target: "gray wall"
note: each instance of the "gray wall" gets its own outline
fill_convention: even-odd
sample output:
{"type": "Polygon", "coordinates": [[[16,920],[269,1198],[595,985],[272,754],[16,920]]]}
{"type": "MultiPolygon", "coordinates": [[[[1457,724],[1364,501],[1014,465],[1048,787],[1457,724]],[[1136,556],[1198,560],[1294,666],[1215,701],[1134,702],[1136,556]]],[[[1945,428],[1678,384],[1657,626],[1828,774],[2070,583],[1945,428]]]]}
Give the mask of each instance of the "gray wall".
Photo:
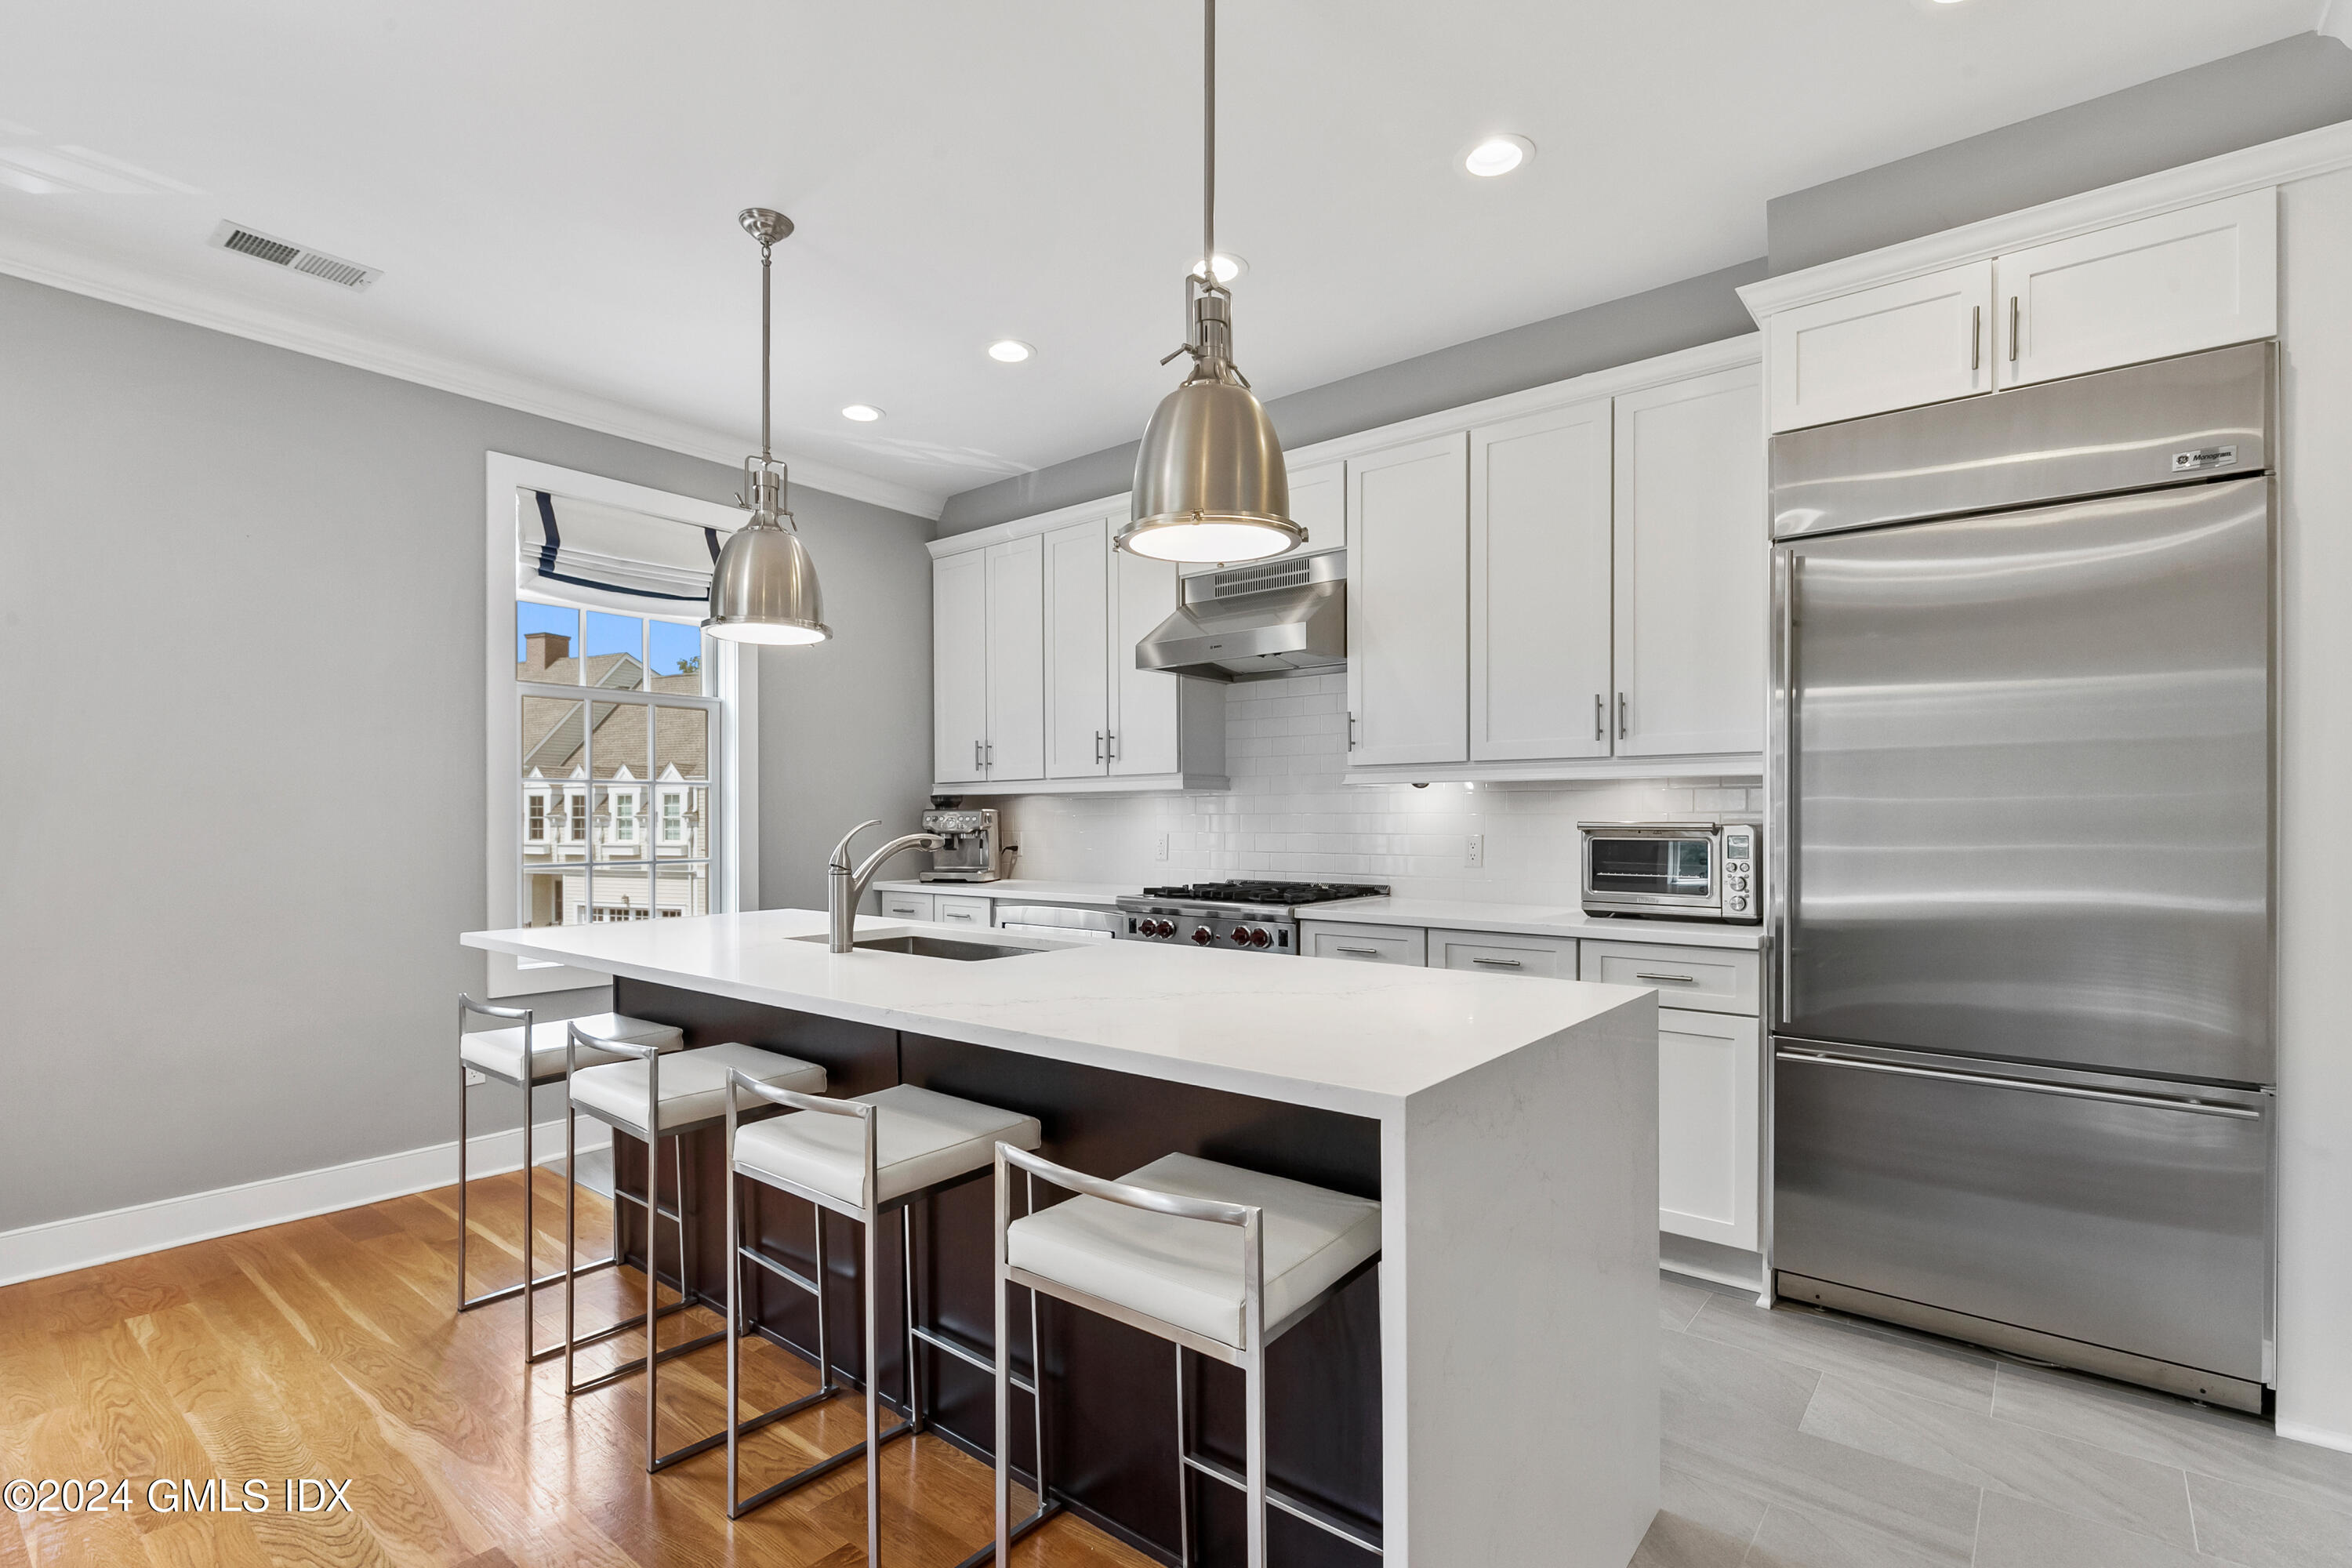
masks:
{"type": "MultiPolygon", "coordinates": [[[[1266,409],[1285,447],[1302,446],[1754,331],[1754,324],[1734,290],[1766,275],[1766,262],[1759,259],[1453,346],[1267,402],[1266,409]]],[[[1124,491],[1130,485],[1138,443],[1132,442],[955,495],[947,501],[936,531],[942,537],[1124,491]]]]}
{"type": "Polygon", "coordinates": [[[2306,33],[1774,199],[1767,205],[1768,250],[1773,274],[1799,269],[2352,119],[2352,50],[2333,37],[2306,33]]]}
{"type": "MultiPolygon", "coordinates": [[[[454,995],[481,984],[483,963],[454,940],[485,920],[482,521],[485,450],[497,449],[714,500],[731,497],[733,469],[0,276],[0,755],[9,759],[9,809],[0,813],[0,1041],[9,1113],[0,1142],[0,1230],[440,1142],[454,1137],[450,1032],[454,995]]],[[[803,826],[795,791],[835,775],[855,794],[905,807],[928,780],[928,522],[804,490],[796,499],[843,640],[799,666],[778,652],[762,667],[763,823],[777,890],[842,808],[824,797],[803,826]]],[[[493,1097],[478,1127],[513,1121],[493,1097]]]]}

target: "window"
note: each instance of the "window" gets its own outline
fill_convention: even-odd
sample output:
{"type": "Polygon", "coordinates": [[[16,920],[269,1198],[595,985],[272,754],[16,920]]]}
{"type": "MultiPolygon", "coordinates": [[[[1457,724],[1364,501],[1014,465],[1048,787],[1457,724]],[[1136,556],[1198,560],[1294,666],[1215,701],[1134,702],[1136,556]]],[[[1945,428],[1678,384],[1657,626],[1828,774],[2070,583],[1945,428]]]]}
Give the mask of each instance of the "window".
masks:
{"type": "Polygon", "coordinates": [[[710,738],[723,705],[711,691],[699,626],[656,616],[631,616],[526,598],[516,601],[517,644],[514,660],[525,815],[521,860],[522,923],[529,925],[619,921],[711,912],[711,842],[706,826],[712,790],[710,738]],[[565,832],[551,841],[545,827],[546,785],[563,789],[565,832]],[[648,797],[647,780],[659,780],[658,796],[648,797]],[[658,812],[658,827],[646,823],[648,807],[658,812]]]}
{"type": "MultiPolygon", "coordinates": [[[[486,459],[486,675],[490,685],[487,770],[488,925],[558,925],[677,918],[757,906],[758,653],[701,636],[709,573],[726,535],[745,521],[740,510],[492,452],[486,459]]],[[[603,984],[602,974],[488,954],[488,993],[500,996],[603,984]]]]}

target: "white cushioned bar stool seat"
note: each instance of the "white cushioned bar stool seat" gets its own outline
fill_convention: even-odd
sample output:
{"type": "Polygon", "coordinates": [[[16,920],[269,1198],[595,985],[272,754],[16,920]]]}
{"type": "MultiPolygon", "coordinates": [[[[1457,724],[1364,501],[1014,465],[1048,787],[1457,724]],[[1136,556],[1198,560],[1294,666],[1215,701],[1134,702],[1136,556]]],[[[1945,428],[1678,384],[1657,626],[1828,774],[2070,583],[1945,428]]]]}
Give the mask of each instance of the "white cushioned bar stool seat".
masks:
{"type": "Polygon", "coordinates": [[[854,1098],[878,1107],[876,1129],[877,1198],[864,1193],[864,1133],[860,1122],[845,1118],[804,1114],[790,1115],[743,1128],[737,1138],[735,1163],[743,1174],[826,1195],[851,1208],[883,1207],[919,1190],[991,1166],[998,1140],[1024,1150],[1036,1148],[1043,1135],[1037,1119],[906,1084],[854,1098]]]}
{"type": "Polygon", "coordinates": [[[1193,1568],[1192,1485],[1196,1473],[1244,1492],[1247,1568],[1267,1568],[1267,1510],[1276,1509],[1378,1557],[1382,1539],[1271,1485],[1265,1450],[1268,1347],[1379,1260],[1381,1240],[1380,1203],[1278,1176],[1174,1152],[1110,1181],[1000,1145],[995,1235],[997,1300],[995,1558],[1008,1562],[1012,1542],[1009,1398],[1014,1377],[1003,1344],[1009,1285],[1127,1323],[1172,1344],[1177,1379],[1176,1449],[1181,1568],[1193,1568]],[[1243,1468],[1239,1474],[1194,1452],[1187,1414],[1187,1352],[1238,1367],[1243,1374],[1243,1468]],[[1077,1195],[1013,1220],[1003,1184],[1013,1168],[1077,1195]]]}
{"type": "MultiPolygon", "coordinates": [[[[1007,1255],[1011,1265],[1236,1348],[1242,1347],[1244,1282],[1242,1234],[1237,1230],[1082,1195],[1010,1224],[1007,1255]]],[[[1283,1323],[1380,1250],[1380,1205],[1305,1184],[1181,1154],[1169,1154],[1118,1179],[1123,1184],[1181,1195],[1255,1205],[1264,1209],[1265,1321],[1270,1329],[1283,1323]]]]}
{"type": "MultiPolygon", "coordinates": [[[[685,1041],[681,1031],[674,1026],[607,1012],[578,1018],[538,1023],[531,1027],[530,1079],[534,1084],[551,1082],[565,1076],[567,1025],[575,1021],[586,1034],[638,1045],[653,1045],[666,1053],[681,1049],[685,1041]]],[[[522,1026],[466,1033],[461,1039],[460,1059],[467,1065],[509,1083],[520,1083],[523,1076],[522,1026]]],[[[617,1054],[583,1047],[578,1055],[583,1067],[623,1060],[617,1054]]]]}
{"type": "MultiPolygon", "coordinates": [[[[718,1121],[724,1114],[727,1071],[733,1068],[763,1083],[803,1093],[822,1093],[827,1085],[824,1070],[814,1063],[740,1043],[730,1042],[665,1056],[658,1066],[659,1133],[667,1135],[693,1125],[718,1121]]],[[[646,1114],[648,1062],[626,1059],[583,1068],[572,1076],[572,1101],[580,1110],[642,1137],[646,1114]]]]}
{"type": "MultiPolygon", "coordinates": [[[[772,1086],[758,1089],[737,1079],[729,1117],[729,1171],[744,1184],[730,1181],[727,1225],[734,1272],[730,1276],[727,1500],[730,1518],[738,1518],[862,1455],[866,1461],[867,1568],[880,1565],[880,1469],[876,1458],[884,1444],[919,1433],[925,1424],[918,1348],[921,1343],[977,1366],[990,1365],[971,1350],[922,1323],[918,1310],[913,1205],[946,1187],[995,1173],[1000,1145],[1033,1150],[1042,1142],[1041,1123],[1032,1116],[902,1083],[850,1099],[824,1100],[772,1086]],[[846,1392],[834,1374],[824,1292],[814,1282],[828,1277],[825,1215],[831,1212],[858,1223],[863,1233],[859,1287],[867,1366],[879,1358],[879,1233],[891,1210],[898,1212],[904,1307],[901,1396],[893,1403],[901,1417],[886,1430],[878,1411],[887,1399],[875,1379],[866,1384],[864,1441],[817,1459],[747,1498],[740,1490],[740,1445],[742,1435],[846,1392]],[[743,1335],[741,1268],[751,1263],[816,1297],[818,1390],[747,1419],[739,1419],[740,1339],[743,1335]],[[808,1201],[814,1208],[814,1280],[747,1243],[744,1210],[763,1185],[808,1201]],[[793,1113],[751,1124],[740,1123],[741,1111],[750,1107],[780,1107],[793,1113]]],[[[1028,1522],[1032,1528],[1056,1510],[1043,1500],[1028,1522]]]]}

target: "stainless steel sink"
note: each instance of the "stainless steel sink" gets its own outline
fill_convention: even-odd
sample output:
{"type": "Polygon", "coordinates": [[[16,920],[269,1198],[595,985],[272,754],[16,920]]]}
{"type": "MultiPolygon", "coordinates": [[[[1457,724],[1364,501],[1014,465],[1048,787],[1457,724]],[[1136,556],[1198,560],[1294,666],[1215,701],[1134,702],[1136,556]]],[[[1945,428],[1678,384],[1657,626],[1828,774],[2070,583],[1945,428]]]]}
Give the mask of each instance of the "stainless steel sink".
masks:
{"type": "MultiPolygon", "coordinates": [[[[1024,946],[1014,946],[910,933],[862,939],[854,942],[855,949],[901,953],[909,955],[967,962],[1005,958],[1029,954],[1046,950],[1024,946]]],[[[824,942],[829,940],[822,934],[793,939],[809,942],[824,942]]]]}

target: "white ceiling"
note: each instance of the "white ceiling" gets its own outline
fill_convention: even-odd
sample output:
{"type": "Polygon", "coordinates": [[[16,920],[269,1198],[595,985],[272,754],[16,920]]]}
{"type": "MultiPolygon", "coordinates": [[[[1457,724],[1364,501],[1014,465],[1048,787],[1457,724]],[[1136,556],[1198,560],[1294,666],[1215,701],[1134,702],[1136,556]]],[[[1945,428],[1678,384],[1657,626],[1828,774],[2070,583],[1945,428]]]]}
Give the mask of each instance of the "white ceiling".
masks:
{"type": "MultiPolygon", "coordinates": [[[[946,494],[1132,438],[1176,373],[1155,363],[1181,337],[1181,271],[1198,249],[1199,10],[1193,0],[771,0],[664,6],[611,1],[128,0],[128,4],[11,6],[0,66],[0,267],[727,458],[756,430],[757,249],[734,223],[745,205],[778,205],[800,226],[778,253],[778,445],[803,461],[802,478],[931,512],[946,494]],[[384,270],[372,290],[352,294],[205,245],[224,217],[384,270]],[[33,194],[5,181],[60,150],[128,191],[33,194]],[[996,365],[982,351],[1006,334],[1039,346],[1028,365],[996,365]],[[888,411],[872,426],[838,416],[851,401],[888,411]]],[[[1760,255],[1767,198],[2313,27],[2320,0],[1227,0],[1223,9],[1220,244],[1251,263],[1236,291],[1239,362],[1268,397],[1760,255]],[[1538,143],[1535,162],[1498,181],[1464,175],[1458,153],[1480,134],[1507,129],[1538,143]]]]}

